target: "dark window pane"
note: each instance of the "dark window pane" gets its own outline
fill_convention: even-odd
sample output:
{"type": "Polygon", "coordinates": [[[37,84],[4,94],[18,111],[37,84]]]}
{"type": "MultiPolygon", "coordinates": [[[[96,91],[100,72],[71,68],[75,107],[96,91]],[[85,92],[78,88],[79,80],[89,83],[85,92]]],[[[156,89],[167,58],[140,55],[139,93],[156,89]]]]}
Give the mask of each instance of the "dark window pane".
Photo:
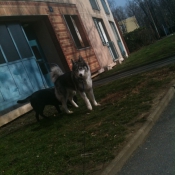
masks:
{"type": "Polygon", "coordinates": [[[5,55],[8,61],[11,62],[17,60],[21,59],[20,58],[18,54],[11,38],[7,29],[5,25],[0,25],[0,44],[5,55]]]}
{"type": "Polygon", "coordinates": [[[125,53],[123,45],[119,37],[119,35],[115,26],[113,22],[109,22],[113,31],[114,34],[117,42],[120,50],[123,56],[126,56],[126,53],[125,53]]]}
{"type": "Polygon", "coordinates": [[[106,44],[109,40],[110,42],[110,38],[107,31],[105,26],[103,20],[98,18],[93,18],[94,20],[94,22],[98,31],[99,34],[103,44],[106,44]]]}
{"type": "Polygon", "coordinates": [[[88,47],[89,45],[89,43],[87,39],[86,35],[84,31],[81,23],[78,17],[79,16],[73,15],[72,14],[71,18],[75,29],[78,36],[80,43],[81,41],[81,46],[84,47],[88,47]]]}
{"type": "Polygon", "coordinates": [[[32,46],[32,49],[35,56],[37,60],[42,59],[42,57],[37,47],[38,46],[32,46]]]}
{"type": "Polygon", "coordinates": [[[109,22],[114,34],[117,41],[119,40],[120,41],[119,35],[115,26],[113,22],[109,21],[109,22]]]}
{"type": "Polygon", "coordinates": [[[99,21],[98,20],[94,18],[94,22],[95,24],[101,39],[103,44],[105,44],[106,43],[103,35],[98,23],[99,21]]]}
{"type": "Polygon", "coordinates": [[[1,51],[0,49],[0,64],[6,63],[5,62],[5,60],[1,51]]]}
{"type": "Polygon", "coordinates": [[[101,0],[101,2],[106,14],[110,14],[109,10],[105,1],[106,0],[101,0]]]}
{"type": "Polygon", "coordinates": [[[20,54],[22,58],[29,58],[33,56],[33,55],[28,44],[23,32],[20,25],[16,24],[12,24],[8,25],[9,28],[14,40],[16,44],[20,54]]]}
{"type": "Polygon", "coordinates": [[[111,54],[114,60],[115,60],[119,57],[117,51],[113,42],[114,41],[109,41],[109,48],[111,52],[111,54]]]}
{"type": "Polygon", "coordinates": [[[45,63],[41,60],[42,61],[37,62],[43,74],[44,75],[48,73],[48,71],[45,63]]]}
{"type": "Polygon", "coordinates": [[[65,18],[70,31],[75,42],[77,47],[80,48],[81,48],[81,44],[79,40],[75,30],[73,24],[69,15],[65,15],[65,18]]]}
{"type": "Polygon", "coordinates": [[[78,17],[79,16],[73,15],[64,15],[66,22],[71,33],[73,39],[78,49],[79,48],[88,47],[89,45],[89,43],[86,36],[80,21],[78,17]]]}
{"type": "Polygon", "coordinates": [[[40,51],[39,51],[37,46],[32,46],[32,50],[34,54],[38,64],[39,65],[41,70],[44,75],[48,73],[48,72],[45,62],[42,58],[40,51]]]}
{"type": "Polygon", "coordinates": [[[98,10],[100,10],[99,6],[96,0],[90,0],[90,3],[93,9],[98,10]]]}

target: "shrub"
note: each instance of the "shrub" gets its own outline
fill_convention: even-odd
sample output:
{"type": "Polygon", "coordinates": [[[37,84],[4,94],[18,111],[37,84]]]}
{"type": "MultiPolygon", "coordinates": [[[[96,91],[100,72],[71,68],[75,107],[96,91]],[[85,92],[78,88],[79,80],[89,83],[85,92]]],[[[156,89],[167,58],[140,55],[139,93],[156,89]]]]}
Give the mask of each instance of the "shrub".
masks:
{"type": "Polygon", "coordinates": [[[131,52],[139,50],[142,47],[148,45],[152,43],[156,40],[156,38],[154,34],[150,29],[144,28],[141,28],[137,29],[124,35],[124,38],[128,47],[129,51],[131,52]]]}

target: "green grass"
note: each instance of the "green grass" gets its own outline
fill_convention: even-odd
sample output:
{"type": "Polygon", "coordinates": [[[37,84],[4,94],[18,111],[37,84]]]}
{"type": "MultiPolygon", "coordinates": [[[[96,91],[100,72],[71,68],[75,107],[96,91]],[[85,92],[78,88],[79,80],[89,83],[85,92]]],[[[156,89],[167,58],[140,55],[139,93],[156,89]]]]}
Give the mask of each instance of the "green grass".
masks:
{"type": "Polygon", "coordinates": [[[122,148],[127,136],[134,127],[142,124],[146,121],[148,113],[153,103],[154,98],[164,89],[170,86],[170,82],[174,79],[175,73],[175,65],[171,65],[157,70],[118,80],[112,83],[94,89],[94,91],[96,98],[102,105],[98,107],[94,107],[94,110],[89,114],[84,103],[79,97],[79,109],[73,108],[74,113],[70,115],[63,113],[61,116],[57,114],[53,107],[47,107],[45,112],[50,118],[46,120],[41,120],[40,124],[35,121],[34,112],[30,112],[11,123],[1,128],[0,133],[0,174],[5,175],[82,175],[84,170],[86,175],[87,173],[91,175],[102,167],[104,163],[111,161],[115,156],[118,151],[122,148]]]}
{"type": "Polygon", "coordinates": [[[172,56],[175,56],[175,34],[173,34],[154,43],[145,47],[144,47],[136,52],[130,54],[128,58],[126,58],[124,62],[121,64],[116,65],[112,70],[105,72],[99,75],[96,79],[99,78],[103,78],[110,75],[115,73],[118,72],[131,69],[145,64],[150,63],[154,61],[160,60],[160,59],[172,56]]]}

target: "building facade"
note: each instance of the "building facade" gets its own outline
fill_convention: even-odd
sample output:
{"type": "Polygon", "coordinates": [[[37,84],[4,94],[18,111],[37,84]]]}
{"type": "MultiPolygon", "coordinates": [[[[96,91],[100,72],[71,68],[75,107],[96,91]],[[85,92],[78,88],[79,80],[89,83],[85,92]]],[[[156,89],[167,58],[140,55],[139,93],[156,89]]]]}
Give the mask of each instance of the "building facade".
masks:
{"type": "Polygon", "coordinates": [[[22,99],[34,92],[40,89],[51,87],[53,86],[49,76],[50,68],[54,65],[58,65],[65,71],[71,70],[71,59],[76,60],[80,54],[90,66],[92,74],[97,74],[102,72],[106,69],[110,69],[118,62],[122,62],[124,56],[127,56],[127,52],[117,28],[108,4],[106,0],[63,0],[21,1],[19,0],[15,1],[1,0],[0,3],[0,117],[0,126],[30,110],[32,108],[29,104],[20,106],[16,104],[17,99],[22,99]]]}
{"type": "Polygon", "coordinates": [[[133,17],[130,17],[124,20],[118,22],[119,25],[122,32],[123,33],[128,33],[134,31],[134,30],[139,28],[139,25],[136,18],[134,17],[136,16],[131,16],[133,17]]]}

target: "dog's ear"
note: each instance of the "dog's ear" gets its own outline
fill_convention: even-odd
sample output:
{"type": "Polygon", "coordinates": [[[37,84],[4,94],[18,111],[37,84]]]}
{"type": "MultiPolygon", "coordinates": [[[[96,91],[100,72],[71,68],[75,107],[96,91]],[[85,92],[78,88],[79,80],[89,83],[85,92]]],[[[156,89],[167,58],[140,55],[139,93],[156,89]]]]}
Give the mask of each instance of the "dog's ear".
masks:
{"type": "Polygon", "coordinates": [[[81,62],[84,62],[84,59],[80,56],[79,55],[79,60],[77,61],[81,62]]]}
{"type": "Polygon", "coordinates": [[[71,59],[72,64],[74,65],[75,64],[74,60],[71,59]]]}

